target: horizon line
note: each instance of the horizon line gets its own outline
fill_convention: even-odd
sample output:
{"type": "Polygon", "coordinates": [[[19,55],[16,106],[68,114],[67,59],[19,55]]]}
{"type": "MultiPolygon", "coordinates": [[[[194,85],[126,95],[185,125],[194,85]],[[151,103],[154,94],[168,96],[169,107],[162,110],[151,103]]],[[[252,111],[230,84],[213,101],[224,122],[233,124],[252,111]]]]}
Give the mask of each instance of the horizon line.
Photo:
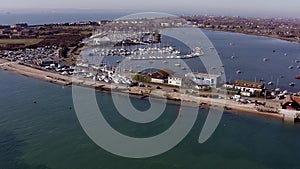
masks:
{"type": "Polygon", "coordinates": [[[232,11],[228,12],[229,11],[222,11],[217,12],[212,10],[192,10],[186,11],[188,10],[184,10],[178,11],[180,10],[163,9],[159,9],[155,11],[151,10],[143,9],[138,9],[116,8],[109,8],[111,9],[99,8],[45,8],[47,7],[39,8],[1,8],[0,6],[0,14],[36,14],[45,13],[43,14],[60,13],[60,14],[67,13],[77,12],[88,13],[97,13],[110,12],[108,11],[115,12],[117,9],[119,14],[123,14],[127,13],[130,14],[133,12],[160,12],[174,14],[178,16],[191,16],[193,15],[198,16],[202,16],[206,15],[211,16],[221,16],[234,17],[239,16],[245,18],[271,18],[294,19],[300,19],[300,16],[296,15],[298,16],[293,15],[293,16],[286,14],[281,15],[268,12],[264,14],[259,14],[255,11],[251,12],[247,12],[243,13],[237,12],[237,14],[232,13],[232,11]]]}

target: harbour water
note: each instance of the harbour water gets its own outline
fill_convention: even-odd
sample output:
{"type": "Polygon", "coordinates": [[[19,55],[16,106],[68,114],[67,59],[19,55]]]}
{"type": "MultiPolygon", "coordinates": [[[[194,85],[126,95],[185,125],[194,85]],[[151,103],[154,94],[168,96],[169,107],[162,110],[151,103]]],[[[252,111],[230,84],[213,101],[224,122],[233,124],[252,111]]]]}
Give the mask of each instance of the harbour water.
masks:
{"type": "Polygon", "coordinates": [[[268,88],[275,88],[277,87],[291,91],[298,91],[300,88],[300,83],[294,77],[300,73],[299,65],[300,51],[300,44],[267,37],[261,37],[250,35],[231,33],[216,31],[204,31],[213,43],[218,51],[221,59],[223,63],[226,75],[228,81],[233,81],[237,79],[242,79],[252,81],[257,81],[264,80],[266,84],[271,81],[273,82],[274,86],[268,86],[268,88]],[[296,84],[294,88],[288,86],[289,82],[294,82],[296,84]],[[241,70],[241,74],[237,74],[235,70],[241,70]],[[293,69],[289,69],[289,66],[293,66],[293,69]]]}
{"type": "MultiPolygon", "coordinates": [[[[267,85],[267,88],[273,89],[278,88],[289,91],[296,92],[300,90],[300,80],[295,79],[295,76],[300,75],[300,44],[267,37],[263,37],[218,31],[202,30],[214,45],[214,49],[218,52],[224,68],[227,81],[232,83],[236,80],[263,81],[267,84],[272,81],[272,86],[267,85]],[[296,83],[293,88],[288,85],[292,82],[296,83]],[[239,69],[241,73],[236,73],[239,69]]],[[[89,56],[91,49],[81,52],[90,62],[98,64],[102,61],[103,62],[113,64],[117,60],[122,60],[123,58],[118,56],[110,57],[89,56]]],[[[183,60],[189,67],[192,71],[199,72],[206,72],[211,71],[206,69],[199,57],[183,60]]],[[[171,59],[166,63],[164,63],[160,60],[153,60],[152,65],[157,67],[174,68],[174,64],[178,63],[178,59],[171,59]]],[[[149,61],[132,60],[127,65],[127,70],[129,70],[129,66],[133,64],[133,68],[138,67],[135,69],[141,69],[144,67],[149,67],[149,61]]],[[[183,44],[168,37],[162,37],[162,42],[167,43],[172,42],[176,49],[181,50],[185,48],[183,44]]],[[[215,65],[209,65],[212,69],[215,65]]]]}
{"type": "MultiPolygon", "coordinates": [[[[281,120],[269,117],[249,114],[224,112],[222,119],[216,131],[208,141],[203,144],[198,144],[198,138],[207,114],[207,110],[200,109],[197,121],[189,135],[178,145],[174,149],[156,157],[144,159],[131,159],[119,157],[111,154],[98,147],[84,132],[79,123],[73,107],[71,87],[65,87],[3,71],[0,72],[0,168],[10,169],[15,168],[42,169],[64,169],[68,168],[79,169],[88,169],[151,168],[191,168],[240,168],[283,169],[288,168],[295,169],[300,168],[299,156],[300,145],[299,124],[292,125],[284,124],[281,120]]],[[[285,78],[279,79],[284,88],[288,82],[292,80],[296,83],[295,89],[300,84],[293,79],[298,70],[288,68],[292,61],[299,57],[299,44],[268,38],[228,33],[205,31],[219,51],[228,78],[236,79],[241,77],[250,80],[263,78],[269,81],[272,75],[274,80],[283,73],[285,78]],[[242,72],[239,76],[234,72],[239,68],[242,72]],[[270,58],[269,62],[263,62],[264,57],[270,58]],[[236,58],[230,58],[234,54],[236,58]]],[[[98,104],[107,120],[114,128],[123,133],[131,136],[144,137],[155,135],[167,129],[174,121],[178,113],[178,105],[168,104],[164,113],[157,121],[143,125],[133,124],[124,119],[115,109],[110,94],[97,91],[98,104]]],[[[147,101],[132,97],[131,102],[140,110],[145,110],[150,107],[147,101]]],[[[120,140],[111,140],[116,144],[120,140]]]]}

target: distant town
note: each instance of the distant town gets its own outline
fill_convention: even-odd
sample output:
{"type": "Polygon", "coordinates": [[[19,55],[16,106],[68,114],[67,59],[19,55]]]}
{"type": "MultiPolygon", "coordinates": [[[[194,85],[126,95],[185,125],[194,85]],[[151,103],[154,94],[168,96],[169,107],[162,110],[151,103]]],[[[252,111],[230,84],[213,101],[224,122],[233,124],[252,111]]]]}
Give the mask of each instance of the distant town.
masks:
{"type": "MultiPolygon", "coordinates": [[[[83,39],[92,35],[92,33],[104,25],[113,21],[106,20],[101,21],[88,21],[84,22],[44,24],[45,25],[29,25],[25,23],[17,23],[13,25],[0,25],[0,49],[18,49],[26,47],[39,47],[56,45],[57,46],[74,46],[83,39]]],[[[290,41],[300,42],[300,19],[268,18],[247,18],[236,16],[237,17],[221,16],[183,16],[181,18],[189,22],[189,24],[204,29],[216,30],[232,32],[237,32],[247,34],[252,34],[262,36],[267,36],[290,41]]]]}
{"type": "Polygon", "coordinates": [[[300,42],[300,19],[295,19],[273,18],[252,18],[248,17],[246,18],[237,16],[233,17],[223,16],[187,16],[183,18],[196,24],[199,28],[224,31],[233,32],[263,36],[267,36],[286,40],[300,42]]]}

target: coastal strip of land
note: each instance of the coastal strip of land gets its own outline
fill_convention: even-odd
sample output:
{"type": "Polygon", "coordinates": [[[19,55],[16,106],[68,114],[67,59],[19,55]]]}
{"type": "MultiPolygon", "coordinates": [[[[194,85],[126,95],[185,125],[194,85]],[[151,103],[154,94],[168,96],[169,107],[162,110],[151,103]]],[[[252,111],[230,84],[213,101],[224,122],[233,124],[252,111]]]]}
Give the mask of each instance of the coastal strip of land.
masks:
{"type": "Polygon", "coordinates": [[[2,59],[0,59],[0,69],[5,70],[6,70],[22,75],[35,78],[37,79],[44,80],[49,82],[56,83],[62,85],[67,85],[71,84],[72,80],[72,78],[67,76],[65,76],[50,72],[27,66],[20,64],[16,62],[12,62],[2,59]]]}
{"type": "Polygon", "coordinates": [[[190,95],[183,94],[182,92],[149,88],[134,87],[130,88],[118,88],[118,85],[101,82],[88,81],[84,80],[75,79],[70,76],[66,76],[40,69],[23,65],[16,62],[11,62],[0,58],[0,69],[10,71],[22,75],[54,83],[61,85],[71,85],[71,84],[103,90],[108,91],[117,91],[122,93],[126,93],[143,97],[146,95],[147,96],[159,98],[166,98],[170,100],[177,101],[188,104],[198,105],[202,107],[209,108],[209,107],[218,109],[225,109],[226,111],[239,112],[249,113],[263,115],[271,117],[283,119],[283,115],[275,113],[269,113],[257,111],[255,104],[240,104],[232,100],[227,99],[226,97],[222,99],[218,98],[208,98],[190,95]]]}

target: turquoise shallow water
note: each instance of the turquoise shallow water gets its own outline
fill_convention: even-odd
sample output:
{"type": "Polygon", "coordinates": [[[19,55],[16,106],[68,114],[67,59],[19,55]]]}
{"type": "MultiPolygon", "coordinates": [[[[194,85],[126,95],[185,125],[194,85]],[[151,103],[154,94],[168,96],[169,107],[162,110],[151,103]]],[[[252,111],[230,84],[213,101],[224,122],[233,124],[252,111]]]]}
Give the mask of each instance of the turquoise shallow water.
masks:
{"type": "MultiPolygon", "coordinates": [[[[292,125],[284,124],[280,120],[256,115],[231,113],[225,112],[216,131],[210,139],[204,144],[199,144],[197,140],[207,114],[207,110],[201,110],[196,123],[189,135],[178,145],[174,149],[156,157],[144,159],[131,159],[119,157],[106,152],[91,141],[80,126],[73,108],[70,87],[63,87],[38,80],[13,74],[13,73],[1,71],[0,76],[0,150],[0,168],[41,168],[62,169],[71,168],[80,169],[84,168],[89,169],[102,168],[106,169],[131,168],[228,168],[300,168],[299,155],[300,144],[299,125],[292,125]]],[[[159,133],[172,124],[177,115],[178,106],[169,104],[163,116],[154,122],[146,125],[131,124],[118,114],[110,101],[111,97],[109,94],[98,92],[97,97],[102,111],[106,118],[114,128],[128,135],[143,137],[159,133]],[[102,104],[105,99],[106,104],[102,104]]],[[[141,110],[149,107],[147,101],[132,98],[132,103],[141,110]]]]}

